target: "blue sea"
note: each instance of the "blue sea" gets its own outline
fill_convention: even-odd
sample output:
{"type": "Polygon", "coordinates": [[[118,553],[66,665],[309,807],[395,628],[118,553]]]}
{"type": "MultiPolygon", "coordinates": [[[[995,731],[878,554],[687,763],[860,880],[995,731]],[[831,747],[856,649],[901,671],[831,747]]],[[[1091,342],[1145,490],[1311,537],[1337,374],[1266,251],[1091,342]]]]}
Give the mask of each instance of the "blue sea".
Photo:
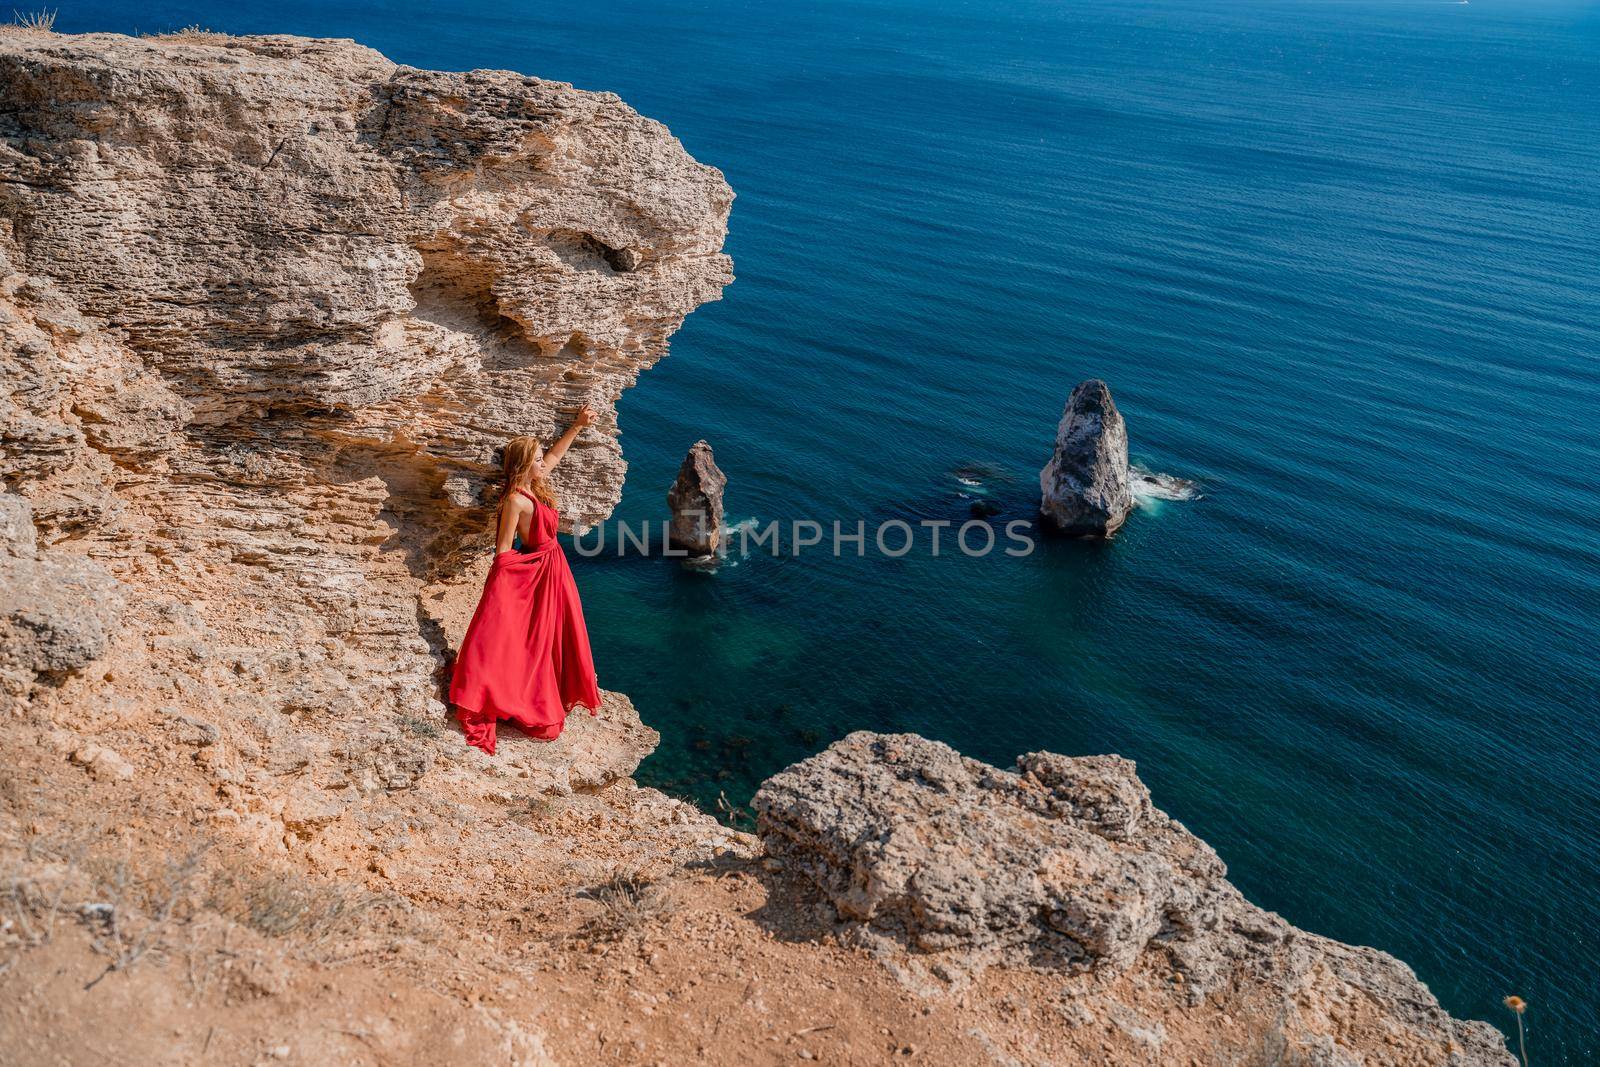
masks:
{"type": "Polygon", "coordinates": [[[1030,749],[1133,757],[1157,802],[1217,848],[1246,895],[1312,931],[1385,949],[1408,961],[1451,1011],[1513,1027],[1501,997],[1523,995],[1534,1063],[1586,1063],[1599,1058],[1600,782],[1600,6],[1519,0],[1102,0],[491,3],[153,2],[63,4],[58,29],[156,31],[180,27],[352,37],[418,67],[507,68],[617,93],[723,171],[738,194],[728,244],[738,276],[722,302],[698,310],[620,409],[630,475],[619,519],[658,519],[683,451],[705,436],[728,476],[732,520],[964,520],[978,501],[999,521],[1032,519],[1060,408],[1074,383],[1095,375],[1111,383],[1142,466],[1197,482],[1201,496],[1142,508],[1113,543],[1049,542],[1027,557],[960,555],[752,557],[708,575],[637,555],[575,559],[604,686],[628,692],[664,738],[642,779],[705,804],[745,802],[763,777],[854,729],[918,731],[1000,764],[1030,749]]]}

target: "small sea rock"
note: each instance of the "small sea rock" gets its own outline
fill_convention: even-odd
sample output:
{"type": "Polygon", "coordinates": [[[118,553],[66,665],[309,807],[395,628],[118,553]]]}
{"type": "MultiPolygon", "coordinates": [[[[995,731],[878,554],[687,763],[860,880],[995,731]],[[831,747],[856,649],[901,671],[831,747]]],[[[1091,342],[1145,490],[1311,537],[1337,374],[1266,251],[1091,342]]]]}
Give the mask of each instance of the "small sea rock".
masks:
{"type": "Polygon", "coordinates": [[[669,541],[672,547],[684,550],[694,557],[716,556],[722,542],[724,514],[723,497],[727,479],[716,463],[711,447],[704,439],[691,446],[680,468],[677,479],[669,491],[667,500],[671,513],[669,541]]]}
{"type": "Polygon", "coordinates": [[[1058,424],[1053,456],[1041,472],[1041,513],[1047,527],[1068,536],[1108,537],[1117,531],[1133,507],[1126,426],[1105,382],[1093,378],[1074,387],[1058,424]]]}

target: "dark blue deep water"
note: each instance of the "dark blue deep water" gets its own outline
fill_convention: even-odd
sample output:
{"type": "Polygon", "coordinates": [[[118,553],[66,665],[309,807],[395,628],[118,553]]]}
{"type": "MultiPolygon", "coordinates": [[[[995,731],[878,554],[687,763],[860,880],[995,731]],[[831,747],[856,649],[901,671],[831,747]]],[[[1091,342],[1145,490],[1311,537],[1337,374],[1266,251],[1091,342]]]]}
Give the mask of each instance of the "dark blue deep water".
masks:
{"type": "Polygon", "coordinates": [[[1216,847],[1249,897],[1314,930],[1405,958],[1452,1011],[1510,1025],[1504,994],[1527,997],[1535,1063],[1600,1059],[1595,1031],[1600,909],[1600,743],[1600,14],[1585,4],[1205,0],[533,3],[168,2],[63,4],[59,28],[158,31],[196,23],[220,30],[354,37],[415,66],[508,68],[618,93],[724,171],[738,194],[729,243],[739,277],[722,302],[699,310],[621,409],[631,471],[621,518],[655,518],[684,449],[705,435],[729,476],[733,518],[958,519],[983,494],[1008,518],[1029,518],[1063,398],[1078,379],[1104,376],[1124,408],[1137,460],[1202,483],[1203,498],[1140,511],[1112,545],[1050,544],[1031,556],[751,559],[708,578],[656,559],[576,559],[604,686],[629,692],[665,738],[642,777],[710,804],[721,791],[742,802],[766,774],[856,728],[921,731],[993,762],[1036,748],[1134,757],[1158,802],[1216,847]]]}

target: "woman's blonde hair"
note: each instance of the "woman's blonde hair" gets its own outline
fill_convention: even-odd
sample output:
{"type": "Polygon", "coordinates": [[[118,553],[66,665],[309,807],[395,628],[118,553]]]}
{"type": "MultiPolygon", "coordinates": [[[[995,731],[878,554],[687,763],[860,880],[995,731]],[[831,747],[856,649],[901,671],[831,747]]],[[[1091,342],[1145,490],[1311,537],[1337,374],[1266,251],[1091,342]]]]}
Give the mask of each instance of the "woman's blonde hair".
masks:
{"type": "Polygon", "coordinates": [[[541,502],[553,508],[558,508],[556,496],[543,476],[541,464],[543,453],[542,445],[536,438],[529,436],[520,436],[508,441],[503,450],[503,463],[506,482],[505,489],[508,494],[520,488],[528,491],[541,502]]]}

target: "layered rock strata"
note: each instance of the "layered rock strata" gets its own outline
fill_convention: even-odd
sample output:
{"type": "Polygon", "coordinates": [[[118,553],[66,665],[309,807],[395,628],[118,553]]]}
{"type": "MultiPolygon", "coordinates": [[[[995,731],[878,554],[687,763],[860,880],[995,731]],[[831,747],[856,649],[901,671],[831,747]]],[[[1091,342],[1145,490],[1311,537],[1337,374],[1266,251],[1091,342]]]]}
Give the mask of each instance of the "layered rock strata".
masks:
{"type": "Polygon", "coordinates": [[[516,433],[554,435],[575,404],[590,401],[601,419],[573,448],[554,479],[567,523],[597,522],[616,502],[624,475],[613,405],[697,304],[717,297],[732,275],[721,247],[733,195],[719,173],[692,160],[667,130],[606,95],[508,72],[439,73],[403,67],[351,42],[188,35],[167,39],[0,32],[0,301],[0,479],[27,500],[48,557],[92,557],[142,598],[130,632],[205,645],[181,663],[198,705],[238,688],[235,708],[265,715],[332,715],[334,728],[384,715],[442,716],[437,683],[448,648],[417,602],[426,585],[458,574],[483,547],[497,447],[516,433]]]}

